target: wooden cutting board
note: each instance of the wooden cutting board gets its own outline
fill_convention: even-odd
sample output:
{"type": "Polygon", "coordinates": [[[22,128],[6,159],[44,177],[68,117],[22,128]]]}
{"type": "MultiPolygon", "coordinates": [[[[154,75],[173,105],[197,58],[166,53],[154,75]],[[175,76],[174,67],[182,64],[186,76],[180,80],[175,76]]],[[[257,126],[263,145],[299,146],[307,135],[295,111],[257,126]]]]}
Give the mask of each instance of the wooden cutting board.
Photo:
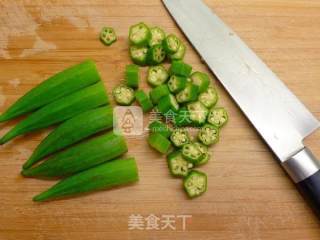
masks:
{"type": "MultiPolygon", "coordinates": [[[[0,240],[53,240],[160,239],[238,239],[272,239],[311,240],[320,238],[319,223],[266,146],[219,83],[214,79],[221,96],[219,105],[225,106],[230,114],[230,122],[223,130],[220,142],[212,148],[213,160],[201,169],[208,173],[208,192],[198,199],[188,200],[181,188],[181,180],[170,178],[164,157],[149,149],[143,137],[128,140],[131,155],[136,156],[140,171],[140,182],[134,185],[96,193],[76,198],[39,204],[30,201],[33,196],[51,186],[55,182],[21,178],[19,174],[22,165],[37,145],[50,131],[45,130],[16,139],[0,148],[0,240]],[[152,224],[152,217],[157,219],[161,229],[147,229],[158,226],[152,224]],[[139,221],[143,230],[133,229],[136,225],[128,224],[139,221]],[[182,217],[186,218],[185,230],[182,225],[182,217]]],[[[56,72],[88,58],[95,60],[109,92],[123,77],[124,66],[129,62],[127,36],[129,26],[140,21],[163,27],[166,31],[174,33],[185,39],[159,0],[107,0],[22,1],[0,0],[0,112],[4,110],[25,92],[56,72]],[[110,47],[103,46],[96,37],[103,25],[114,26],[120,39],[110,47]]],[[[313,0],[206,0],[207,4],[254,49],[316,116],[320,119],[320,44],[320,1],[313,0]]],[[[188,43],[186,61],[201,71],[209,71],[188,43]]],[[[315,153],[320,156],[319,131],[306,141],[315,153]]],[[[11,121],[0,126],[1,136],[18,121],[11,121]]]]}

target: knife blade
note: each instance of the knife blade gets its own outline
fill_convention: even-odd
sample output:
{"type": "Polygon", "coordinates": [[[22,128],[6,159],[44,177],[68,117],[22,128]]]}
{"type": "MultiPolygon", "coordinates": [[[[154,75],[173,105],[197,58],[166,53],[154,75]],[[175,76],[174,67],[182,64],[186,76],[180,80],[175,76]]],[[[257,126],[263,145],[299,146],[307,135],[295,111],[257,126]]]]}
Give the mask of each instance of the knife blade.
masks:
{"type": "Polygon", "coordinates": [[[316,181],[319,192],[305,192],[306,197],[316,198],[320,213],[320,167],[319,163],[309,150],[303,145],[303,139],[319,128],[320,123],[313,115],[273,72],[268,67],[219,17],[200,0],[163,0],[164,4],[173,18],[211,70],[219,80],[280,161],[282,165],[299,187],[303,181],[309,180],[311,185],[316,181]]]}

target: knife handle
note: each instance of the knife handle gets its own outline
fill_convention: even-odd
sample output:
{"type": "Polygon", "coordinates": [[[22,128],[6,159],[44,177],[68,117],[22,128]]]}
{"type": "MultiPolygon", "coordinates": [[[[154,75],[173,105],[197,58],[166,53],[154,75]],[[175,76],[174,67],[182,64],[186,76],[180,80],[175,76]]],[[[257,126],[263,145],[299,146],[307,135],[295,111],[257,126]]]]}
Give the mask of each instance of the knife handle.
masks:
{"type": "Polygon", "coordinates": [[[305,148],[293,156],[289,159],[283,162],[282,165],[287,172],[295,183],[302,196],[306,199],[316,213],[319,219],[320,217],[320,164],[319,162],[309,149],[305,147],[305,148]]]}

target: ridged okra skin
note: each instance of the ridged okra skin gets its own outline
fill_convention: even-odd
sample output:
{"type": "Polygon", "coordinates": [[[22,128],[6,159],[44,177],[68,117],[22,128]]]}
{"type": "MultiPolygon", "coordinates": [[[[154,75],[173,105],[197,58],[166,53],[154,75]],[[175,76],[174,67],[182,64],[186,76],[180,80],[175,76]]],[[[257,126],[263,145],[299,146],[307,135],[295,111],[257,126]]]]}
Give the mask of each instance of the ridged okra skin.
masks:
{"type": "Polygon", "coordinates": [[[58,153],[50,158],[39,165],[33,168],[26,169],[22,171],[22,175],[29,177],[40,177],[44,178],[61,177],[65,177],[92,167],[102,163],[113,159],[118,157],[128,151],[126,142],[123,136],[114,134],[115,133],[111,132],[88,140],[84,142],[69,148],[63,151],[58,153]]]}
{"type": "Polygon", "coordinates": [[[119,159],[108,162],[89,169],[69,177],[62,180],[52,187],[46,191],[34,197],[33,200],[40,202],[49,200],[69,196],[76,195],[93,191],[102,190],[108,189],[112,187],[131,183],[135,182],[139,180],[138,171],[135,159],[133,158],[129,158],[125,159],[119,159]]]}
{"type": "Polygon", "coordinates": [[[81,113],[70,119],[66,121],[60,125],[55,129],[40,143],[26,163],[22,166],[25,170],[30,167],[34,164],[50,154],[54,153],[82,140],[101,131],[106,130],[112,128],[113,124],[113,109],[109,104],[108,106],[104,106],[81,113]]]}
{"type": "Polygon", "coordinates": [[[80,113],[109,103],[109,100],[102,81],[74,93],[64,97],[45,106],[30,115],[25,119],[20,122],[12,129],[0,139],[0,144],[3,144],[7,142],[17,136],[28,133],[35,130],[41,129],[66,120],[80,113]]]}
{"type": "Polygon", "coordinates": [[[32,89],[19,99],[0,116],[0,123],[14,118],[37,109],[50,103],[54,101],[91,85],[101,80],[98,72],[96,68],[95,63],[91,60],[86,60],[86,61],[68,68],[63,71],[56,74],[44,81],[40,84],[32,89]]]}

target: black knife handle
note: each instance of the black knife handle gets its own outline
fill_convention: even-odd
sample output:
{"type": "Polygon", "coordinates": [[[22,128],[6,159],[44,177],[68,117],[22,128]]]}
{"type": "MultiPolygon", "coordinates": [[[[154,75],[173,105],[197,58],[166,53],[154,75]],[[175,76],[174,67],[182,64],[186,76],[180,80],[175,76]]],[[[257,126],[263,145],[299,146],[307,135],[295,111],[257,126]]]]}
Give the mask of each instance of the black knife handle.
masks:
{"type": "Polygon", "coordinates": [[[320,220],[320,163],[308,148],[305,148],[293,156],[289,159],[282,163],[282,165],[291,177],[301,194],[308,202],[320,220]]]}

